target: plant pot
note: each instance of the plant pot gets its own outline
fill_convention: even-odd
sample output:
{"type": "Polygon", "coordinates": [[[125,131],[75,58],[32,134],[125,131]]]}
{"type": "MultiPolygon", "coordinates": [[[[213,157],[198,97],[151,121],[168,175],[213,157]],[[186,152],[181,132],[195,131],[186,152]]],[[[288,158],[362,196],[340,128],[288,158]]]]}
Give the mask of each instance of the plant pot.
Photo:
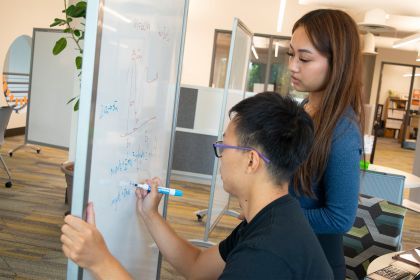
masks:
{"type": "Polygon", "coordinates": [[[65,196],[65,202],[67,205],[68,203],[71,209],[72,193],[73,180],[74,168],[74,162],[70,161],[68,161],[61,164],[61,171],[65,174],[66,184],[67,184],[65,196]]]}

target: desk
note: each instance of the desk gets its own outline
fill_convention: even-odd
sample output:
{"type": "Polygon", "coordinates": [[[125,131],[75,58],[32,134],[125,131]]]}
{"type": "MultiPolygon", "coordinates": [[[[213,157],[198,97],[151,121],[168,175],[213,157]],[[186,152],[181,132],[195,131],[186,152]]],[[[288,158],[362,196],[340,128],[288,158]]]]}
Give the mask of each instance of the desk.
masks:
{"type": "Polygon", "coordinates": [[[398,265],[396,266],[402,268],[415,274],[420,270],[414,266],[398,261],[392,259],[393,256],[399,253],[404,252],[402,251],[399,252],[392,252],[379,257],[372,261],[369,265],[366,272],[369,274],[374,272],[380,269],[390,265],[390,264],[395,262],[398,265]]]}
{"type": "Polygon", "coordinates": [[[416,212],[420,212],[420,177],[413,174],[396,169],[388,167],[373,164],[369,164],[368,170],[385,173],[401,175],[406,177],[405,184],[405,188],[410,188],[409,198],[403,200],[403,206],[416,212]]]}

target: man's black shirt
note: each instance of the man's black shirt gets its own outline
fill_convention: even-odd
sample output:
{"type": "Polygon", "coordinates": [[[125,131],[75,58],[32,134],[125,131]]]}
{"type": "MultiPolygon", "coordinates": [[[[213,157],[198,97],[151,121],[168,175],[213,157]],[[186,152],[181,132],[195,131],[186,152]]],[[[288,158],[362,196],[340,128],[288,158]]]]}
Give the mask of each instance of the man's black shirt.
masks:
{"type": "Polygon", "coordinates": [[[333,279],[332,272],[319,243],[304,215],[297,201],[289,195],[285,195],[266,206],[248,223],[244,221],[236,227],[234,231],[223,241],[219,245],[219,251],[222,258],[226,263],[225,269],[219,279],[333,279]]]}

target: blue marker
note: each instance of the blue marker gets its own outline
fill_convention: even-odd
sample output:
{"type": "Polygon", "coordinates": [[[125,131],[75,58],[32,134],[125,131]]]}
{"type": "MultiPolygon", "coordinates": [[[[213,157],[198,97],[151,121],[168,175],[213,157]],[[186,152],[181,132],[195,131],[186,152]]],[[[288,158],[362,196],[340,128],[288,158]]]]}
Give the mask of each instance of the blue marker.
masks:
{"type": "MultiPolygon", "coordinates": [[[[183,194],[184,193],[180,190],[163,187],[158,186],[158,192],[163,194],[175,196],[182,196],[183,194]]],[[[151,188],[148,184],[141,184],[133,183],[133,186],[146,190],[149,192],[150,192],[151,188]]]]}

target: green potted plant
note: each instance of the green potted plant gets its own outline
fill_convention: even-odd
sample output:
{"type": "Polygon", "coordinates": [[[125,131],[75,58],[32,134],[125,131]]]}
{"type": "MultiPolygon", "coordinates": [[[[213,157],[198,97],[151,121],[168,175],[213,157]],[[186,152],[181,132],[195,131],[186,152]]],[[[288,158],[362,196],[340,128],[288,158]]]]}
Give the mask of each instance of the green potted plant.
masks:
{"type": "MultiPolygon", "coordinates": [[[[59,54],[68,46],[68,40],[73,40],[79,53],[75,58],[75,66],[78,72],[78,76],[80,79],[81,75],[83,56],[82,42],[84,39],[84,21],[86,18],[86,14],[87,2],[83,0],[67,7],[66,0],[64,0],[64,10],[62,10],[65,18],[55,18],[50,27],[60,26],[64,26],[64,36],[57,40],[52,51],[55,56],[59,54]]],[[[67,186],[65,196],[65,203],[71,204],[74,167],[74,162],[70,161],[67,161],[61,164],[61,169],[65,176],[67,186]]],[[[73,110],[78,112],[79,106],[79,94],[69,100],[67,104],[74,102],[73,110]]]]}
{"type": "MultiPolygon", "coordinates": [[[[65,17],[63,18],[55,18],[53,24],[50,24],[50,27],[61,26],[67,27],[64,30],[65,36],[61,37],[55,44],[52,51],[54,55],[58,55],[65,49],[68,44],[67,40],[70,39],[74,42],[79,53],[75,58],[75,66],[79,73],[79,77],[81,76],[81,72],[83,57],[83,49],[81,44],[84,39],[84,29],[78,28],[76,22],[80,19],[83,21],[86,19],[86,14],[87,2],[82,0],[74,4],[67,7],[66,0],[64,0],[64,8],[63,12],[65,17]]],[[[70,99],[68,103],[75,101],[74,108],[73,106],[74,111],[78,111],[79,105],[79,95],[70,99]]],[[[84,27],[84,22],[80,22],[80,26],[84,27]]]]}

